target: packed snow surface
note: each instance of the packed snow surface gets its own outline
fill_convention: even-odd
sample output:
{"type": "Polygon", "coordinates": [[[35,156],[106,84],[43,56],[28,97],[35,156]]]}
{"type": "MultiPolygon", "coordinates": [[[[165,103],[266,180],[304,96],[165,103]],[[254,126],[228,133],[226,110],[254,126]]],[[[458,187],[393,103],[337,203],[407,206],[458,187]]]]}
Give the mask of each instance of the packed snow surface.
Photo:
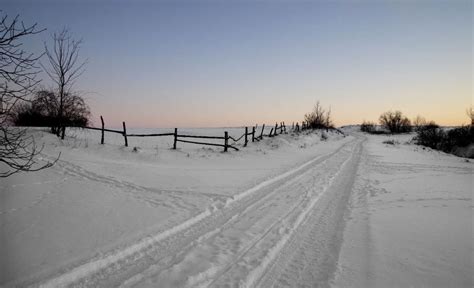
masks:
{"type": "Polygon", "coordinates": [[[350,205],[350,215],[348,219],[335,280],[335,287],[473,287],[474,239],[473,192],[473,161],[426,148],[405,144],[413,137],[410,135],[396,137],[386,136],[370,136],[364,149],[350,205]],[[394,140],[395,145],[385,144],[387,140],[394,140]]]}
{"type": "MultiPolygon", "coordinates": [[[[59,159],[53,167],[33,173],[21,173],[1,180],[0,217],[0,286],[66,287],[70,286],[95,287],[354,287],[472,287],[473,243],[472,163],[460,158],[408,144],[411,136],[369,136],[348,128],[346,137],[334,132],[289,133],[243,146],[241,141],[235,144],[241,151],[221,152],[222,148],[178,143],[178,149],[172,151],[173,137],[128,138],[129,147],[123,147],[123,137],[118,134],[105,134],[105,145],[100,145],[100,132],[70,129],[63,141],[40,129],[30,130],[38,143],[44,143],[43,157],[44,161],[59,159]],[[394,145],[382,143],[389,139],[396,140],[394,145]]],[[[244,132],[243,128],[184,129],[185,134],[223,136],[224,129],[236,139],[244,132]]],[[[128,133],[167,133],[166,129],[132,130],[128,133]]]]}

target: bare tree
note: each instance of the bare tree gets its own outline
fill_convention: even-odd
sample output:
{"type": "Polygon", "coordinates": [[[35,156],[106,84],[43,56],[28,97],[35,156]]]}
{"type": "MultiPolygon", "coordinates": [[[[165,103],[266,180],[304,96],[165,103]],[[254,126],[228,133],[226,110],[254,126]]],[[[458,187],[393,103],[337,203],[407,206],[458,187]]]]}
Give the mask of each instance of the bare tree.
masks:
{"type": "Polygon", "coordinates": [[[331,108],[327,111],[323,108],[321,104],[317,101],[311,113],[305,114],[304,118],[304,122],[306,123],[305,127],[307,128],[316,129],[326,129],[333,128],[333,125],[331,117],[331,108]]]}
{"type": "Polygon", "coordinates": [[[319,102],[320,101],[317,101],[311,113],[305,114],[304,118],[304,122],[307,123],[308,128],[321,128],[324,123],[324,114],[325,112],[319,102]],[[316,127],[316,126],[320,126],[321,127],[316,127]]]}
{"type": "Polygon", "coordinates": [[[426,125],[427,125],[427,122],[425,118],[419,115],[417,115],[417,116],[413,121],[413,125],[415,129],[415,131],[419,131],[420,129],[426,125]]]}
{"type": "MultiPolygon", "coordinates": [[[[59,105],[59,98],[53,90],[39,90],[31,101],[31,103],[24,103],[24,105],[18,105],[13,114],[13,121],[16,125],[25,126],[30,126],[51,127],[51,132],[57,135],[57,124],[56,122],[59,105]]],[[[63,124],[67,126],[83,127],[88,125],[90,114],[90,110],[84,99],[80,95],[65,93],[63,104],[63,124]]]]}
{"type": "Polygon", "coordinates": [[[472,105],[470,108],[466,109],[467,116],[470,118],[471,122],[471,126],[474,126],[474,109],[472,105]]]}
{"type": "Polygon", "coordinates": [[[64,110],[65,98],[69,95],[74,84],[78,77],[84,72],[84,68],[86,61],[78,61],[80,48],[83,40],[73,40],[68,30],[65,27],[61,32],[53,34],[53,47],[51,51],[45,43],[45,49],[51,68],[47,69],[42,65],[49,77],[54,81],[57,86],[57,93],[59,100],[59,104],[57,118],[57,135],[64,139],[64,131],[65,125],[64,120],[64,110]]]}
{"type": "Polygon", "coordinates": [[[28,96],[40,81],[35,78],[40,71],[36,64],[41,55],[37,56],[22,49],[22,42],[25,38],[43,31],[37,29],[36,24],[27,27],[22,21],[19,21],[19,15],[12,19],[6,15],[2,15],[0,21],[0,137],[0,163],[0,177],[6,177],[21,171],[35,171],[49,167],[55,163],[39,164],[36,156],[42,151],[36,145],[33,137],[26,134],[26,130],[19,129],[10,125],[11,115],[16,105],[28,100],[28,96]]]}
{"type": "Polygon", "coordinates": [[[379,117],[379,120],[380,124],[390,131],[392,133],[401,133],[410,132],[411,130],[411,124],[410,120],[406,117],[399,111],[391,112],[393,111],[389,111],[384,113],[379,117]]]}
{"type": "Polygon", "coordinates": [[[325,122],[326,130],[328,130],[330,128],[334,128],[334,127],[331,116],[331,107],[329,107],[328,111],[326,113],[325,118],[325,122]]]}

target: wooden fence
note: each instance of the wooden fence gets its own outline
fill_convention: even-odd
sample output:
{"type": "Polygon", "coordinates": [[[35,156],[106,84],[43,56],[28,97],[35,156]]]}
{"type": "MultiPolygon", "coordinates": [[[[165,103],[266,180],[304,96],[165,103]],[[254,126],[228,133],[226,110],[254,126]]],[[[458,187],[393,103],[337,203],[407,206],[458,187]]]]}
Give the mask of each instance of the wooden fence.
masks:
{"type": "MultiPolygon", "coordinates": [[[[239,151],[239,149],[228,142],[232,140],[234,144],[243,139],[244,139],[243,147],[246,147],[250,140],[253,142],[263,140],[263,137],[274,137],[280,134],[287,134],[287,128],[284,122],[276,123],[274,127],[273,126],[268,134],[264,134],[265,124],[263,124],[258,137],[257,135],[258,125],[251,127],[251,131],[248,127],[244,127],[245,131],[241,136],[236,139],[231,136],[229,136],[228,131],[224,131],[224,136],[210,136],[188,135],[178,133],[178,128],[174,128],[174,132],[153,134],[127,134],[126,123],[122,122],[123,130],[114,130],[105,128],[103,117],[100,115],[101,123],[101,128],[85,126],[81,128],[101,131],[101,144],[105,143],[104,136],[105,132],[121,134],[124,138],[125,147],[128,147],[128,137],[150,137],[173,136],[173,149],[177,149],[177,142],[202,145],[223,147],[225,152],[227,152],[229,148],[239,151]],[[223,143],[213,143],[187,140],[183,140],[183,138],[200,139],[206,139],[223,140],[223,143]]],[[[299,132],[308,129],[308,125],[304,122],[302,123],[301,129],[298,123],[292,125],[292,130],[295,132],[299,132]]],[[[338,129],[335,129],[338,133],[345,134],[338,129]]]]}
{"type": "Polygon", "coordinates": [[[224,136],[210,136],[188,135],[178,133],[178,128],[174,128],[174,132],[153,134],[127,134],[126,123],[122,122],[123,130],[114,130],[105,128],[103,117],[100,115],[101,123],[101,128],[87,126],[81,128],[101,131],[101,144],[104,144],[105,140],[105,132],[121,134],[124,138],[125,147],[128,147],[128,137],[150,137],[173,136],[173,149],[177,149],[177,142],[202,145],[223,147],[225,152],[227,152],[229,148],[239,151],[239,149],[229,143],[229,139],[236,143],[241,139],[244,138],[244,147],[246,147],[250,139],[253,142],[262,140],[264,136],[272,137],[278,135],[278,129],[282,135],[282,133],[286,133],[286,126],[282,121],[279,127],[277,122],[275,127],[271,129],[270,134],[264,135],[265,123],[262,127],[260,135],[256,137],[257,126],[251,127],[251,132],[249,132],[249,127],[245,127],[245,132],[243,135],[236,139],[231,136],[229,136],[228,131],[224,131],[224,136]],[[203,139],[223,140],[223,144],[219,143],[214,143],[186,140],[182,138],[203,139]]]}

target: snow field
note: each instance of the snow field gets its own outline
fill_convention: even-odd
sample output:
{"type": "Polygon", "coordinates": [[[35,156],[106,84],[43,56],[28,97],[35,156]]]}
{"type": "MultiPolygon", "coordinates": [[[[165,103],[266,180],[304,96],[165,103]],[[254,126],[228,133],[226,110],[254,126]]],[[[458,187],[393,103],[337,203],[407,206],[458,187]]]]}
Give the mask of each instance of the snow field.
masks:
{"type": "MultiPolygon", "coordinates": [[[[154,236],[148,237],[137,243],[129,247],[122,249],[115,254],[102,258],[96,260],[83,265],[44,284],[40,287],[62,286],[66,286],[91,274],[96,273],[102,269],[103,269],[137,253],[146,248],[155,244],[160,241],[189,227],[211,216],[211,211],[207,209],[203,212],[186,221],[181,224],[154,236]]],[[[246,197],[276,182],[294,175],[315,162],[320,159],[318,158],[311,160],[295,169],[291,170],[269,180],[267,180],[248,190],[231,197],[226,202],[223,208],[226,208],[245,197],[246,197]]],[[[212,212],[216,212],[217,208],[214,202],[210,205],[214,208],[212,212]]],[[[297,182],[302,176],[298,176],[295,180],[291,180],[297,182]]],[[[190,286],[193,286],[198,283],[191,283],[190,286]]],[[[241,216],[246,213],[240,213],[241,216]]],[[[297,221],[296,226],[299,225],[297,221]]],[[[212,234],[216,232],[209,232],[212,234]]]]}
{"type": "MultiPolygon", "coordinates": [[[[283,173],[302,165],[309,158],[322,156],[349,140],[336,135],[328,142],[320,141],[320,135],[280,136],[249,145],[245,152],[225,153],[196,146],[175,151],[166,148],[154,149],[140,148],[138,153],[132,151],[133,147],[121,147],[120,143],[102,145],[95,143],[97,135],[79,130],[62,141],[47,133],[40,131],[33,131],[38,143],[45,143],[44,159],[53,159],[61,152],[61,158],[53,168],[30,174],[16,175],[2,183],[2,232],[3,252],[1,283],[8,286],[47,283],[46,279],[65,281],[71,271],[76,271],[76,276],[89,270],[75,270],[91,262],[96,263],[95,270],[106,266],[109,270],[124,263],[109,264],[115,260],[112,255],[123,255],[143,239],[151,239],[155,236],[162,235],[204,213],[213,213],[234,201],[233,197],[283,173]]],[[[136,258],[144,253],[131,253],[136,258]]],[[[56,285],[63,282],[50,282],[56,285]]]]}
{"type": "Polygon", "coordinates": [[[344,242],[333,287],[473,287],[473,254],[474,250],[473,217],[473,163],[462,158],[408,144],[411,135],[399,136],[370,136],[363,157],[351,201],[351,211],[344,234],[344,242]],[[400,144],[396,145],[382,144],[389,138],[397,140],[400,144]]]}
{"type": "MultiPolygon", "coordinates": [[[[129,147],[123,147],[123,137],[106,138],[106,145],[97,144],[101,135],[79,130],[70,130],[64,142],[40,130],[31,130],[40,143],[45,143],[44,159],[55,159],[60,152],[62,157],[52,168],[35,173],[14,175],[1,183],[1,236],[0,285],[7,287],[21,286],[46,287],[370,287],[472,287],[474,228],[472,214],[472,180],[473,162],[410,144],[411,135],[386,136],[361,134],[348,128],[353,136],[345,137],[330,133],[328,141],[323,141],[320,133],[287,134],[253,143],[237,152],[221,153],[222,149],[188,145],[172,151],[170,138],[131,138],[129,147]],[[382,143],[390,139],[395,140],[393,145],[382,143]]],[[[221,135],[224,129],[193,129],[185,133],[199,135],[221,135]]],[[[235,129],[235,137],[243,129],[235,129]]]]}

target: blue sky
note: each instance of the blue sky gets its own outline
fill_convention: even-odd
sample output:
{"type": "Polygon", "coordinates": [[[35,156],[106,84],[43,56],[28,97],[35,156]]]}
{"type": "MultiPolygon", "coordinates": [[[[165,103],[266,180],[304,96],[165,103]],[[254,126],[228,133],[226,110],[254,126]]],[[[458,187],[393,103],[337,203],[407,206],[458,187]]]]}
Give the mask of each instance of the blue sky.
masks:
{"type": "MultiPolygon", "coordinates": [[[[326,107],[331,106],[336,124],[341,125],[377,119],[383,111],[399,109],[411,118],[419,114],[442,124],[452,125],[466,123],[465,109],[472,104],[472,1],[308,1],[304,2],[276,1],[180,1],[172,2],[154,1],[20,1],[3,3],[1,10],[12,16],[18,14],[25,23],[35,23],[48,30],[25,43],[25,49],[41,52],[44,40],[50,43],[50,34],[67,26],[75,38],[83,38],[81,55],[88,60],[87,69],[76,85],[76,90],[83,91],[91,107],[95,123],[102,114],[108,124],[118,126],[123,119],[132,127],[162,127],[231,126],[280,121],[300,121],[318,100],[326,107]]],[[[42,85],[49,86],[49,80],[45,77],[42,85]]]]}

